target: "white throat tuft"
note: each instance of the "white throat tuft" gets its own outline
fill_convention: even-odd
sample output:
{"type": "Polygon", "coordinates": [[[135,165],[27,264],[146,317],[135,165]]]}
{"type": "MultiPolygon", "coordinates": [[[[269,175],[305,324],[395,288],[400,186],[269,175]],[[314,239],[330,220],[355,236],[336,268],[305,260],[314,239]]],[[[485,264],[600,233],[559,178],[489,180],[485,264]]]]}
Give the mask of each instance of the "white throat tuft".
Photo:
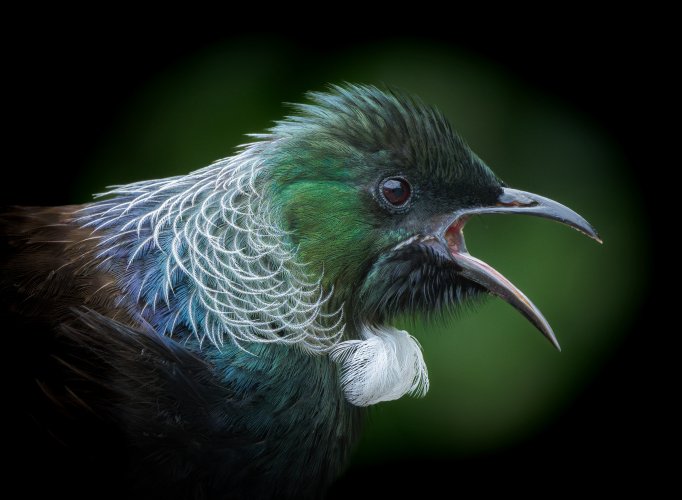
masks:
{"type": "Polygon", "coordinates": [[[364,326],[361,335],[364,340],[351,340],[338,343],[330,352],[330,358],[341,366],[341,383],[348,401],[357,406],[367,406],[381,402],[398,399],[408,393],[415,396],[424,396],[429,388],[428,372],[422,355],[420,343],[407,332],[390,327],[379,328],[364,326]]]}

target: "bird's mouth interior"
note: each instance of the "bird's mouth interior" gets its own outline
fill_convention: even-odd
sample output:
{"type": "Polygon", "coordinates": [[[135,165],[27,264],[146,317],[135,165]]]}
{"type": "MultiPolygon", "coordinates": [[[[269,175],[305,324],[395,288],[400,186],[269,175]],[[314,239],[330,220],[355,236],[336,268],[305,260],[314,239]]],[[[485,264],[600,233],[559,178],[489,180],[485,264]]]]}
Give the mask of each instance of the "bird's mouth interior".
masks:
{"type": "Polygon", "coordinates": [[[449,251],[451,255],[457,254],[468,253],[466,247],[463,232],[464,226],[468,220],[468,217],[460,217],[453,222],[445,231],[444,235],[449,251]]]}

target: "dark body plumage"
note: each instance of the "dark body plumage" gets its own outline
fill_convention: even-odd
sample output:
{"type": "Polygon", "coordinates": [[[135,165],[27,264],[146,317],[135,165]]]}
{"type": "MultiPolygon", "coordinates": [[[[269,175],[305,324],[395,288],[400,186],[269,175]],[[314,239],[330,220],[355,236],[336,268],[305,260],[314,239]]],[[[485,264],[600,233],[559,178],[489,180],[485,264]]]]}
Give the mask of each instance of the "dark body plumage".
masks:
{"type": "Polygon", "coordinates": [[[359,430],[362,409],[347,404],[338,385],[335,365],[287,346],[255,347],[254,356],[226,356],[211,360],[182,344],[158,334],[150,325],[136,322],[121,301],[114,279],[86,257],[95,248],[89,232],[70,222],[74,207],[13,209],[1,217],[3,244],[0,271],[4,318],[11,352],[30,351],[29,359],[10,361],[15,431],[21,429],[15,465],[25,473],[31,471],[24,488],[91,498],[294,498],[317,497],[340,472],[359,430]]]}

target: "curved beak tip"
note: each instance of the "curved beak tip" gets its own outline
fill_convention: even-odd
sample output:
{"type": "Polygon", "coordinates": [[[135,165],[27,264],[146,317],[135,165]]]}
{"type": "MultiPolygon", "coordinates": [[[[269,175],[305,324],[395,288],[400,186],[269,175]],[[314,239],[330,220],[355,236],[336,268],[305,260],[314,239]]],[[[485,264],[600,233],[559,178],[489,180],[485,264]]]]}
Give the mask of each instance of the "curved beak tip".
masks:
{"type": "MultiPolygon", "coordinates": [[[[571,221],[559,221],[572,227],[581,233],[600,244],[603,244],[604,242],[600,235],[594,227],[584,219],[576,214],[574,215],[578,216],[571,221]],[[576,220],[579,216],[580,221],[576,220]],[[578,222],[582,222],[583,223],[578,225],[578,222]]],[[[541,217],[544,215],[540,215],[541,217]]]]}

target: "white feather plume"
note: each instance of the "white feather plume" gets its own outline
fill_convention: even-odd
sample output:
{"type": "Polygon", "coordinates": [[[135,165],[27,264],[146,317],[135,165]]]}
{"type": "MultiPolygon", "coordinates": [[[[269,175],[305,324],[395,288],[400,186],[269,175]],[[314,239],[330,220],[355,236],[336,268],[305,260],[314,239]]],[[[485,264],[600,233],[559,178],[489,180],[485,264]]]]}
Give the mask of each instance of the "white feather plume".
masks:
{"type": "Polygon", "coordinates": [[[330,358],[341,365],[341,383],[347,400],[357,406],[366,406],[385,401],[395,400],[406,394],[422,396],[427,393],[429,386],[428,372],[422,354],[421,347],[417,340],[407,332],[390,327],[374,328],[365,325],[362,332],[363,340],[352,340],[340,342],[331,349],[330,358]]]}

